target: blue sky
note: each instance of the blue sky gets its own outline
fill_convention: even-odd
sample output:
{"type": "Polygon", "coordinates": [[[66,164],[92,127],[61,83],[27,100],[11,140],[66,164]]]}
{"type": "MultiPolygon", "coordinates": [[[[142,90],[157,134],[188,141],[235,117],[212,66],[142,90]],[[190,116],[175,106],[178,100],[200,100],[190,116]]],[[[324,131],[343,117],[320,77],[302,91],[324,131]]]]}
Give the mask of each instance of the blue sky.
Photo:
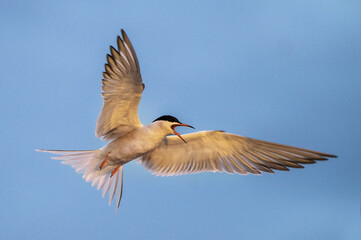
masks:
{"type": "Polygon", "coordinates": [[[360,205],[361,201],[361,2],[352,0],[336,1],[76,1],[0,1],[0,68],[1,72],[0,87],[1,124],[0,152],[2,159],[0,209],[0,239],[284,239],[359,239],[361,235],[360,205]],[[69,167],[49,159],[50,155],[34,152],[35,148],[66,149],[97,149],[105,144],[94,136],[95,122],[103,104],[100,95],[101,75],[110,45],[114,45],[121,28],[125,29],[133,44],[139,58],[145,89],[138,113],[143,123],[148,123],[161,115],[170,114],[200,130],[220,129],[245,136],[337,154],[339,158],[287,172],[278,172],[274,175],[248,176],[207,173],[175,177],[155,177],[134,162],[125,165],[123,198],[117,216],[100,194],[69,167]]]}

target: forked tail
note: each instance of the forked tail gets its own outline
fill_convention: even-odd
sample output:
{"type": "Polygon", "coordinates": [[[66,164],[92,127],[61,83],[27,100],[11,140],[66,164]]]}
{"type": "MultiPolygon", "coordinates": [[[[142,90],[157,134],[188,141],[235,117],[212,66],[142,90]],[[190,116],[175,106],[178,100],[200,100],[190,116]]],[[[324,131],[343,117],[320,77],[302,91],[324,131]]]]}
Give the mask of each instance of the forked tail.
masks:
{"type": "Polygon", "coordinates": [[[93,186],[97,185],[98,190],[102,188],[102,195],[103,199],[109,192],[109,204],[110,206],[115,194],[117,195],[116,204],[116,211],[118,209],[122,195],[123,177],[123,169],[122,165],[117,172],[111,178],[111,172],[102,170],[100,170],[99,165],[101,161],[102,155],[101,150],[70,151],[60,150],[41,150],[37,149],[36,151],[45,152],[55,154],[60,156],[52,157],[52,159],[61,160],[61,164],[70,165],[74,168],[76,172],[82,174],[84,179],[88,182],[91,181],[93,186]]]}

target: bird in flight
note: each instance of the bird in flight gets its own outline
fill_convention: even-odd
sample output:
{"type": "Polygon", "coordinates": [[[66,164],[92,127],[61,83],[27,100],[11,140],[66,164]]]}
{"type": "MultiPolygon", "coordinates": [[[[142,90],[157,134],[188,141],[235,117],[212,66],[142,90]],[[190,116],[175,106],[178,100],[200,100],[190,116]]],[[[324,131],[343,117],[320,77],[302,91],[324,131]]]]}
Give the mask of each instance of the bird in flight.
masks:
{"type": "Polygon", "coordinates": [[[97,137],[110,142],[99,150],[74,151],[54,150],[36,150],[59,155],[51,158],[61,160],[63,164],[70,165],[79,173],[83,174],[83,178],[102,191],[103,198],[109,193],[109,206],[116,194],[116,209],[118,209],[122,195],[123,177],[123,166],[132,160],[136,160],[153,173],[157,175],[166,176],[205,172],[222,172],[244,174],[255,174],[259,175],[263,172],[274,173],[273,170],[280,170],[287,171],[291,168],[303,168],[302,164],[310,164],[320,160],[326,160],[337,156],[330,154],[249,138],[221,131],[202,131],[189,134],[181,135],[176,131],[176,127],[193,127],[183,123],[173,116],[165,115],[154,120],[151,124],[143,125],[138,116],[138,106],[145,86],[142,80],[139,63],[133,47],[125,32],[121,29],[121,35],[117,39],[117,49],[111,46],[103,74],[102,87],[103,107],[97,121],[95,133],[97,137]]]}

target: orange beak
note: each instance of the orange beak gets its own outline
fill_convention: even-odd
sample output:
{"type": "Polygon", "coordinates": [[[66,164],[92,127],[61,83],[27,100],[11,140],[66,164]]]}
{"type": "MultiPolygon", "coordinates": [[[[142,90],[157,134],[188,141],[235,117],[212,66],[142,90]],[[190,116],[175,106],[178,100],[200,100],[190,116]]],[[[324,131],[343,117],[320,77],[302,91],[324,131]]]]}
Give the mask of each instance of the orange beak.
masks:
{"type": "Polygon", "coordinates": [[[191,126],[186,124],[181,123],[179,124],[173,124],[171,127],[175,135],[177,135],[180,139],[184,141],[185,144],[186,142],[179,133],[175,131],[175,127],[182,126],[189,127],[195,129],[195,128],[191,126]]]}

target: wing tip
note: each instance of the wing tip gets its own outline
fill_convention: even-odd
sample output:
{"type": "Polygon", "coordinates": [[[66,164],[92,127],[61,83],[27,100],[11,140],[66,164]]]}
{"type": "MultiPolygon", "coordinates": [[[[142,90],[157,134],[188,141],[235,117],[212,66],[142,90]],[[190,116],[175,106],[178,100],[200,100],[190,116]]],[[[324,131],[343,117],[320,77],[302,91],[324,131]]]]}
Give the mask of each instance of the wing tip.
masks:
{"type": "Polygon", "coordinates": [[[124,38],[124,35],[126,35],[125,30],[123,29],[121,29],[121,33],[124,38]]]}
{"type": "MultiPolygon", "coordinates": [[[[337,155],[329,154],[323,154],[322,156],[330,158],[338,158],[338,156],[337,155]]],[[[326,160],[327,160],[327,159],[326,158],[326,160]]]]}

